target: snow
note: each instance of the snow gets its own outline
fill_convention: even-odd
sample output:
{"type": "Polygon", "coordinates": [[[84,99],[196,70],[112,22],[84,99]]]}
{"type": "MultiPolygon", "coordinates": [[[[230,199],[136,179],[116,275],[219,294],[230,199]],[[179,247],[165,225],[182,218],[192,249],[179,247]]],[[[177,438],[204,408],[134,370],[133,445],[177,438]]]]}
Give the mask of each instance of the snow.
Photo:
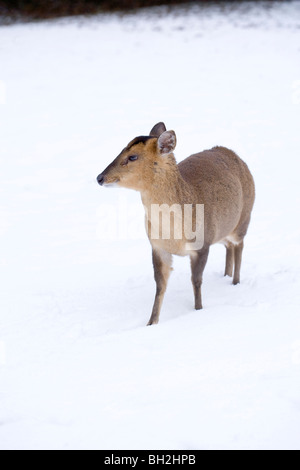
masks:
{"type": "Polygon", "coordinates": [[[115,15],[0,27],[0,130],[1,134],[0,171],[0,449],[300,449],[300,264],[299,181],[300,53],[300,4],[296,2],[241,5],[159,9],[122,17],[115,15]],[[224,276],[225,248],[216,244],[211,250],[203,285],[204,310],[194,311],[188,258],[176,258],[158,326],[147,327],[155,291],[151,261],[151,249],[144,232],[143,211],[138,193],[117,189],[107,190],[98,186],[95,178],[133,137],[148,133],[155,123],[162,120],[177,133],[177,161],[197,151],[217,145],[229,146],[247,161],[256,181],[257,199],[245,245],[241,285],[235,286],[224,276]]]}

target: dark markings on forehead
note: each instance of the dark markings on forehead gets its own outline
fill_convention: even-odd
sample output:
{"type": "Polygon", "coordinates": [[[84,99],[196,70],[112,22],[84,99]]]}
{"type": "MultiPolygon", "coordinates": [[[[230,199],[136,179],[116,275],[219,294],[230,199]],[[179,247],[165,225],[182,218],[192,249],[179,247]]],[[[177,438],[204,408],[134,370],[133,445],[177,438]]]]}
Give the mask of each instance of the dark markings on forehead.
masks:
{"type": "Polygon", "coordinates": [[[127,149],[128,150],[130,150],[133,146],[138,144],[141,143],[146,144],[147,141],[156,137],[148,136],[140,136],[138,137],[137,137],[132,141],[128,144],[127,149]]]}

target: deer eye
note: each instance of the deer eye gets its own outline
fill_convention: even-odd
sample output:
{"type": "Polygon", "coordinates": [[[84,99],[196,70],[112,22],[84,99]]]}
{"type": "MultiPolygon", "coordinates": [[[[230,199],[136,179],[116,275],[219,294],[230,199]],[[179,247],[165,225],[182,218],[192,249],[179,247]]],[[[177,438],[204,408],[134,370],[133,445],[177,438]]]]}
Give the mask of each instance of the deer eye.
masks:
{"type": "Polygon", "coordinates": [[[130,161],[135,161],[139,158],[138,157],[137,155],[131,155],[133,156],[129,156],[128,159],[130,161]]]}

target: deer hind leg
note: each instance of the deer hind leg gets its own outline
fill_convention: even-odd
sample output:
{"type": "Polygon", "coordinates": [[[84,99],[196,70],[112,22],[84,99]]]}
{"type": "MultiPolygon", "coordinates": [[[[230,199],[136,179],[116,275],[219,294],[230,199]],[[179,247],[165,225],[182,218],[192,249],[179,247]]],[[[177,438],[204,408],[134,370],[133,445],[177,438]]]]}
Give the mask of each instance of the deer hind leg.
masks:
{"type": "Polygon", "coordinates": [[[233,243],[229,242],[227,242],[225,246],[226,248],[226,259],[225,272],[224,276],[227,276],[232,277],[234,264],[234,252],[235,252],[233,243]]]}
{"type": "Polygon", "coordinates": [[[167,286],[168,279],[172,270],[172,255],[166,252],[162,251],[153,250],[152,254],[153,258],[154,275],[156,283],[156,294],[152,312],[148,325],[157,324],[159,320],[160,311],[167,286]]]}
{"type": "Polygon", "coordinates": [[[233,284],[235,285],[239,283],[240,283],[240,273],[242,258],[242,254],[244,246],[244,244],[243,239],[240,243],[234,246],[234,271],[233,284]]]}
{"type": "Polygon", "coordinates": [[[234,248],[234,270],[233,285],[240,283],[240,272],[242,259],[242,255],[244,246],[244,239],[247,233],[248,228],[250,221],[251,216],[247,209],[242,215],[241,219],[239,223],[234,232],[234,237],[235,241],[234,248]]]}
{"type": "Polygon", "coordinates": [[[203,249],[191,255],[192,282],[194,291],[195,303],[195,309],[198,310],[202,309],[202,301],[201,288],[202,284],[203,274],[207,261],[209,252],[209,248],[203,248],[203,249]]]}

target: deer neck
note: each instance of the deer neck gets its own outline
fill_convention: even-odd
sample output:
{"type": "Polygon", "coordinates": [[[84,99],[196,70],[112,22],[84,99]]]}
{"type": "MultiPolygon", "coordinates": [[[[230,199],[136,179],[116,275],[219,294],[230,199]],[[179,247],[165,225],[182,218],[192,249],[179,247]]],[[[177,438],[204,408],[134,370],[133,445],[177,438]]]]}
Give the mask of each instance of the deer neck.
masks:
{"type": "Polygon", "coordinates": [[[141,191],[141,195],[144,206],[149,207],[153,204],[168,204],[168,205],[188,203],[191,199],[191,192],[189,186],[182,177],[179,171],[174,155],[170,153],[162,163],[155,165],[154,163],[153,173],[153,177],[149,185],[141,191]]]}

